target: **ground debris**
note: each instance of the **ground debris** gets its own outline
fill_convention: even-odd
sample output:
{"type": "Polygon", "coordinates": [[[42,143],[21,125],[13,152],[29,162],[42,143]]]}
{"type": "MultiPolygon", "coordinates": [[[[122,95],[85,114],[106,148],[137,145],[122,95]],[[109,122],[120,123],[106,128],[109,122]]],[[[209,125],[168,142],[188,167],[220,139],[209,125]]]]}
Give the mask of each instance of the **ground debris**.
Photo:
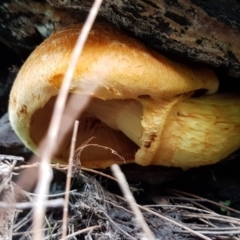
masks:
{"type": "MultiPolygon", "coordinates": [[[[0,162],[0,204],[3,203],[11,203],[15,202],[15,185],[12,181],[12,173],[13,165],[7,162],[1,161],[0,162]]],[[[8,240],[12,239],[12,229],[14,217],[16,211],[17,210],[13,208],[9,206],[10,207],[4,207],[0,206],[0,239],[8,240]]]]}
{"type": "MultiPolygon", "coordinates": [[[[91,175],[85,171],[81,170],[78,175],[74,175],[72,179],[68,211],[67,239],[105,240],[116,239],[143,239],[143,235],[139,226],[137,226],[134,215],[129,208],[127,202],[113,190],[114,183],[112,181],[110,189],[106,188],[107,179],[100,177],[95,174],[91,175]]],[[[148,205],[141,203],[141,210],[145,219],[156,239],[198,239],[196,236],[173,223],[165,220],[160,217],[163,216],[189,228],[192,230],[203,234],[211,239],[233,239],[240,236],[240,215],[236,209],[234,213],[236,217],[222,215],[204,207],[204,199],[197,196],[174,190],[166,190],[167,194],[155,195],[149,195],[148,189],[143,189],[136,195],[148,194],[154,204],[148,205]]],[[[32,223],[32,210],[30,206],[28,209],[13,209],[11,221],[5,222],[5,228],[9,233],[11,232],[13,240],[22,239],[31,239],[32,223]],[[19,213],[14,215],[15,210],[19,213]]],[[[62,207],[54,207],[50,206],[46,212],[45,225],[43,230],[45,239],[61,239],[62,231],[62,221],[63,211],[62,207]]],[[[55,199],[64,197],[66,175],[62,170],[62,166],[56,165],[57,170],[54,170],[54,178],[51,185],[49,199],[55,199]]],[[[29,192],[23,192],[30,203],[34,198],[34,194],[29,192]]],[[[10,185],[16,186],[9,178],[6,190],[7,192],[10,185]]],[[[5,168],[12,165],[5,162],[5,168]]],[[[5,192],[5,200],[9,193],[5,192]]],[[[119,188],[116,182],[115,188],[119,188]]],[[[134,185],[131,189],[136,190],[134,185]]],[[[3,185],[0,185],[1,190],[3,185]]],[[[13,169],[20,169],[16,167],[13,169]]]]}

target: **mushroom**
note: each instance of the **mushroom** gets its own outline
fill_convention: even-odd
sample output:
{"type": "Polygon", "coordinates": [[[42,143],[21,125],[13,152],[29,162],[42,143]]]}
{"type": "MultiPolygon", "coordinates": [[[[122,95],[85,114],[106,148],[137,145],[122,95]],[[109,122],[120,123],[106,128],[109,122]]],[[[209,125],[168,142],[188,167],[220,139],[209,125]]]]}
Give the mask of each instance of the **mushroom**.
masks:
{"type": "MultiPolygon", "coordinates": [[[[82,114],[79,114],[80,124],[76,144],[80,146],[93,136],[92,142],[112,149],[125,159],[126,163],[135,162],[141,165],[160,165],[187,168],[214,163],[226,157],[240,146],[240,99],[237,95],[219,94],[214,94],[218,88],[218,80],[213,72],[206,67],[199,64],[186,65],[166,58],[132,37],[125,34],[110,25],[104,24],[96,24],[91,31],[83,51],[79,59],[70,87],[69,98],[74,96],[75,108],[84,96],[91,96],[91,101],[82,114]],[[205,90],[205,95],[199,98],[194,98],[194,93],[205,90]],[[91,85],[97,85],[96,91],[91,90],[91,85]]],[[[38,47],[34,51],[23,65],[15,81],[10,95],[9,114],[12,127],[23,142],[28,148],[38,153],[37,147],[47,131],[55,100],[68,64],[71,52],[81,29],[81,25],[74,25],[53,34],[38,47]]],[[[114,163],[124,163],[120,158],[107,149],[89,146],[81,154],[81,165],[92,168],[105,168],[114,163]]],[[[53,160],[62,163],[67,163],[70,145],[70,134],[66,134],[63,143],[58,148],[53,160]]]]}

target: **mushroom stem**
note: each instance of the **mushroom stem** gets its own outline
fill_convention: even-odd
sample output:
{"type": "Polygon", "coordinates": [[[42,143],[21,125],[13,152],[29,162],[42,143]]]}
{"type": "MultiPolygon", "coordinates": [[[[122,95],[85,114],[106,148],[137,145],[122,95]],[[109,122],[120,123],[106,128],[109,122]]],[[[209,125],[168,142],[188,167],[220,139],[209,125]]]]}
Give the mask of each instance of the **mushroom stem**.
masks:
{"type": "Polygon", "coordinates": [[[195,167],[203,165],[207,165],[215,163],[225,158],[240,147],[240,97],[236,94],[232,94],[222,93],[208,96],[204,96],[200,98],[191,98],[183,100],[183,102],[176,107],[168,117],[167,124],[161,133],[161,139],[153,160],[151,164],[155,165],[176,166],[180,166],[184,168],[195,167]]]}
{"type": "Polygon", "coordinates": [[[88,112],[90,112],[103,122],[113,129],[122,131],[124,134],[139,146],[141,145],[140,138],[142,130],[141,120],[143,113],[142,107],[141,103],[134,100],[108,100],[106,101],[98,99],[94,99],[91,103],[88,108],[88,112]]]}
{"type": "Polygon", "coordinates": [[[145,106],[134,100],[109,100],[105,101],[97,99],[92,103],[89,109],[95,116],[110,127],[121,131],[139,146],[140,148],[135,157],[135,161],[142,165],[146,164],[146,159],[149,160],[148,164],[182,167],[185,168],[198,166],[212,164],[226,157],[231,153],[239,148],[240,136],[240,120],[238,116],[240,115],[240,100],[239,96],[232,94],[215,94],[217,95],[206,96],[198,98],[179,99],[169,110],[165,111],[162,102],[156,103],[154,110],[155,113],[149,119],[145,119],[143,114],[145,106]],[[147,136],[142,135],[144,129],[151,129],[148,134],[154,136],[148,144],[146,144],[147,136]]]}

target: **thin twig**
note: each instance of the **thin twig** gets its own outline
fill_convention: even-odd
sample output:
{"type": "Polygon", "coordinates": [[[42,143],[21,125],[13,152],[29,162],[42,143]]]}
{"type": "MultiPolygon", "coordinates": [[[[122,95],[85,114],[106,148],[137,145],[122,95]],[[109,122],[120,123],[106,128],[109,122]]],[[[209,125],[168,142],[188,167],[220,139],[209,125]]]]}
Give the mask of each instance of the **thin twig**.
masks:
{"type": "Polygon", "coordinates": [[[24,158],[19,156],[7,155],[0,154],[0,161],[5,160],[12,160],[10,161],[14,160],[19,161],[24,161],[24,158]]]}
{"type": "Polygon", "coordinates": [[[199,218],[211,219],[216,220],[222,222],[226,222],[235,224],[240,225],[240,220],[238,218],[228,217],[230,216],[219,215],[213,214],[215,215],[205,214],[201,214],[197,213],[199,214],[188,213],[184,213],[183,212],[182,217],[188,217],[200,219],[199,218]]]}
{"type": "Polygon", "coordinates": [[[24,218],[14,225],[13,230],[15,232],[19,230],[22,226],[27,224],[27,223],[31,221],[30,215],[31,216],[33,211],[31,210],[24,218]]]}
{"type": "Polygon", "coordinates": [[[167,204],[157,204],[155,205],[144,205],[145,207],[152,208],[160,208],[158,207],[165,208],[172,208],[170,209],[177,208],[186,209],[194,211],[196,211],[204,213],[213,214],[218,215],[218,214],[212,211],[209,211],[207,210],[194,207],[187,206],[183,205],[179,205],[167,204]]]}
{"type": "MultiPolygon", "coordinates": [[[[78,190],[72,190],[67,192],[65,191],[60,193],[54,194],[49,194],[45,196],[49,198],[65,196],[67,194],[71,194],[77,191],[78,190]]],[[[27,191],[27,195],[32,196],[36,196],[36,194],[28,192],[27,191]]]]}
{"type": "MultiPolygon", "coordinates": [[[[28,231],[18,232],[13,233],[13,236],[24,235],[28,234],[29,235],[34,234],[33,233],[33,231],[31,230],[26,230],[28,231]]],[[[48,228],[44,228],[38,231],[46,232],[44,231],[48,230],[48,228]]],[[[51,236],[53,237],[61,234],[61,232],[60,232],[56,234],[52,234],[51,236]]],[[[48,239],[48,240],[50,239],[49,236],[46,237],[41,240],[48,239]]],[[[23,238],[24,240],[27,239],[29,238],[27,238],[23,236],[22,236],[21,240],[23,238]]],[[[30,236],[28,236],[30,238],[31,240],[30,236]]]]}
{"type": "MultiPolygon", "coordinates": [[[[22,232],[18,232],[19,228],[20,230],[25,224],[25,226],[30,222],[31,222],[32,219],[30,218],[28,219],[21,223],[21,224],[17,229],[13,231],[12,236],[21,235],[26,234],[26,232],[22,232]]],[[[27,234],[28,233],[32,232],[30,231],[31,230],[27,231],[27,234]]]]}
{"type": "Polygon", "coordinates": [[[127,212],[131,214],[135,214],[133,212],[129,210],[124,207],[109,201],[105,199],[103,199],[103,201],[117,208],[122,209],[122,210],[127,212]]]}
{"type": "Polygon", "coordinates": [[[58,232],[56,233],[51,235],[51,238],[48,236],[42,239],[45,240],[54,239],[56,237],[62,234],[60,233],[62,232],[58,232]]]}
{"type": "MultiPolygon", "coordinates": [[[[36,163],[30,163],[32,164],[18,166],[14,167],[13,171],[14,170],[18,170],[31,168],[35,168],[39,167],[40,163],[38,162],[34,162],[36,163]]],[[[56,164],[51,164],[51,167],[59,170],[67,170],[67,165],[62,165],[58,163],[56,164]]]]}
{"type": "Polygon", "coordinates": [[[133,237],[125,231],[114,222],[116,221],[113,221],[113,219],[109,217],[107,213],[105,212],[102,213],[107,217],[107,218],[109,221],[117,230],[130,239],[135,240],[137,239],[134,237],[133,237]]]}
{"type": "Polygon", "coordinates": [[[115,164],[111,167],[111,171],[112,170],[114,175],[118,180],[119,185],[122,191],[124,196],[128,202],[130,206],[136,217],[136,220],[139,225],[142,229],[148,240],[153,240],[155,239],[152,233],[143,216],[129,188],[128,184],[124,175],[120,169],[121,168],[117,165],[115,164]]]}
{"type": "Polygon", "coordinates": [[[63,212],[63,216],[62,233],[62,240],[63,240],[66,238],[67,232],[67,222],[68,208],[69,196],[70,188],[72,173],[73,161],[75,149],[77,134],[78,129],[79,121],[75,121],[73,133],[72,140],[71,139],[70,155],[68,165],[68,169],[66,183],[66,185],[65,192],[66,190],[65,199],[63,212]]]}
{"type": "Polygon", "coordinates": [[[46,199],[46,195],[48,194],[50,182],[52,178],[52,170],[49,164],[52,156],[55,149],[55,143],[57,139],[57,135],[59,130],[61,121],[69,90],[71,81],[80,55],[82,51],[86,41],[91,28],[96,17],[102,2],[102,0],[95,0],[95,1],[90,11],[86,21],[83,27],[80,35],[77,40],[76,44],[71,55],[69,64],[63,79],[62,85],[60,89],[59,94],[56,100],[49,128],[47,135],[45,148],[43,152],[42,158],[39,169],[39,180],[36,188],[36,192],[38,195],[34,209],[34,223],[33,227],[34,233],[33,238],[36,240],[43,240],[43,233],[39,230],[42,228],[44,219],[45,211],[45,207],[43,203],[46,199]]]}
{"type": "MultiPolygon", "coordinates": [[[[215,225],[208,220],[209,219],[206,220],[202,218],[199,218],[200,221],[208,225],[209,226],[209,225],[214,228],[215,228],[215,229],[219,227],[215,225]]],[[[197,229],[193,227],[192,229],[196,230],[197,229]]],[[[208,228],[209,228],[210,227],[208,227],[208,228]]]]}
{"type": "MultiPolygon", "coordinates": [[[[240,230],[238,228],[237,230],[233,231],[235,230],[229,231],[206,231],[208,230],[202,231],[197,231],[200,233],[210,235],[227,235],[240,234],[240,230]]],[[[183,233],[187,231],[177,231],[183,233]]]]}
{"type": "MultiPolygon", "coordinates": [[[[3,208],[11,208],[22,209],[26,209],[31,208],[35,206],[35,203],[33,202],[26,202],[16,203],[12,203],[0,202],[0,209],[3,208]]],[[[47,201],[43,202],[44,207],[62,207],[64,204],[64,200],[60,198],[59,199],[49,200],[45,200],[47,201]]]]}
{"type": "Polygon", "coordinates": [[[168,189],[170,192],[175,193],[181,194],[187,196],[198,199],[202,199],[201,200],[212,204],[217,206],[222,207],[230,211],[240,214],[240,211],[237,210],[230,207],[226,206],[223,204],[218,203],[208,199],[200,197],[200,196],[193,194],[188,193],[174,189],[168,189]]]}
{"type": "Polygon", "coordinates": [[[92,226],[78,231],[73,233],[73,234],[68,235],[66,238],[67,239],[71,238],[75,236],[83,233],[89,231],[94,230],[102,227],[99,225],[94,225],[96,226],[92,226]]]}
{"type": "Polygon", "coordinates": [[[220,231],[231,231],[240,230],[239,227],[224,227],[220,226],[222,227],[212,226],[214,227],[194,227],[194,229],[199,231],[201,230],[205,230],[203,231],[207,230],[220,231]]]}
{"type": "Polygon", "coordinates": [[[112,180],[116,182],[117,182],[119,181],[115,178],[109,175],[104,173],[97,170],[91,169],[85,167],[81,167],[81,170],[97,174],[103,176],[112,180]]]}
{"type": "Polygon", "coordinates": [[[172,193],[176,196],[179,196],[177,197],[165,197],[171,199],[171,200],[186,201],[190,202],[193,205],[206,210],[206,211],[210,211],[212,210],[208,208],[199,203],[200,202],[205,202],[205,200],[203,199],[198,198],[196,199],[183,197],[182,195],[176,193],[172,193]]]}

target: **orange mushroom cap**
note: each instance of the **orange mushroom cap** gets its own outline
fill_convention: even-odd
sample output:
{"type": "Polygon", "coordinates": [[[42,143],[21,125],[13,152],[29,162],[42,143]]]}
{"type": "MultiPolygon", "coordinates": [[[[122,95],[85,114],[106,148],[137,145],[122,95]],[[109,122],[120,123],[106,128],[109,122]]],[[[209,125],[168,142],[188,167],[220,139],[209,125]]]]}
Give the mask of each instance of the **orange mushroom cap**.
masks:
{"type": "MultiPolygon", "coordinates": [[[[226,129],[238,128],[239,124],[235,117],[240,111],[229,107],[235,103],[239,104],[239,98],[235,96],[227,100],[223,95],[209,96],[198,98],[190,98],[196,90],[206,89],[206,94],[214,94],[218,88],[218,80],[211,69],[195,63],[190,66],[170,60],[149,48],[137,40],[106,24],[96,24],[91,31],[78,63],[71,83],[69,95],[75,97],[76,107],[83,96],[91,96],[92,100],[83,114],[79,115],[80,123],[76,145],[80,146],[91,137],[95,137],[91,142],[111,148],[124,157],[126,162],[136,162],[142,165],[154,164],[167,166],[190,167],[209,164],[218,161],[233,151],[237,149],[240,144],[239,133],[227,129],[221,136],[224,127],[219,125],[216,118],[227,124],[226,129]],[[236,142],[224,150],[217,150],[217,146],[225,146],[230,139],[236,142]],[[93,91],[92,85],[98,87],[93,91]]],[[[54,103],[59,92],[62,80],[68,65],[70,56],[77,39],[81,26],[76,24],[53,34],[40,45],[30,56],[22,67],[15,81],[10,95],[9,114],[12,127],[27,147],[38,153],[37,147],[47,131],[54,103]]],[[[124,163],[121,159],[110,151],[102,148],[91,146],[82,151],[81,162],[83,166],[95,168],[103,168],[115,163],[124,163]]],[[[68,134],[65,138],[54,157],[54,161],[67,162],[69,151],[71,134],[68,134]]]]}

